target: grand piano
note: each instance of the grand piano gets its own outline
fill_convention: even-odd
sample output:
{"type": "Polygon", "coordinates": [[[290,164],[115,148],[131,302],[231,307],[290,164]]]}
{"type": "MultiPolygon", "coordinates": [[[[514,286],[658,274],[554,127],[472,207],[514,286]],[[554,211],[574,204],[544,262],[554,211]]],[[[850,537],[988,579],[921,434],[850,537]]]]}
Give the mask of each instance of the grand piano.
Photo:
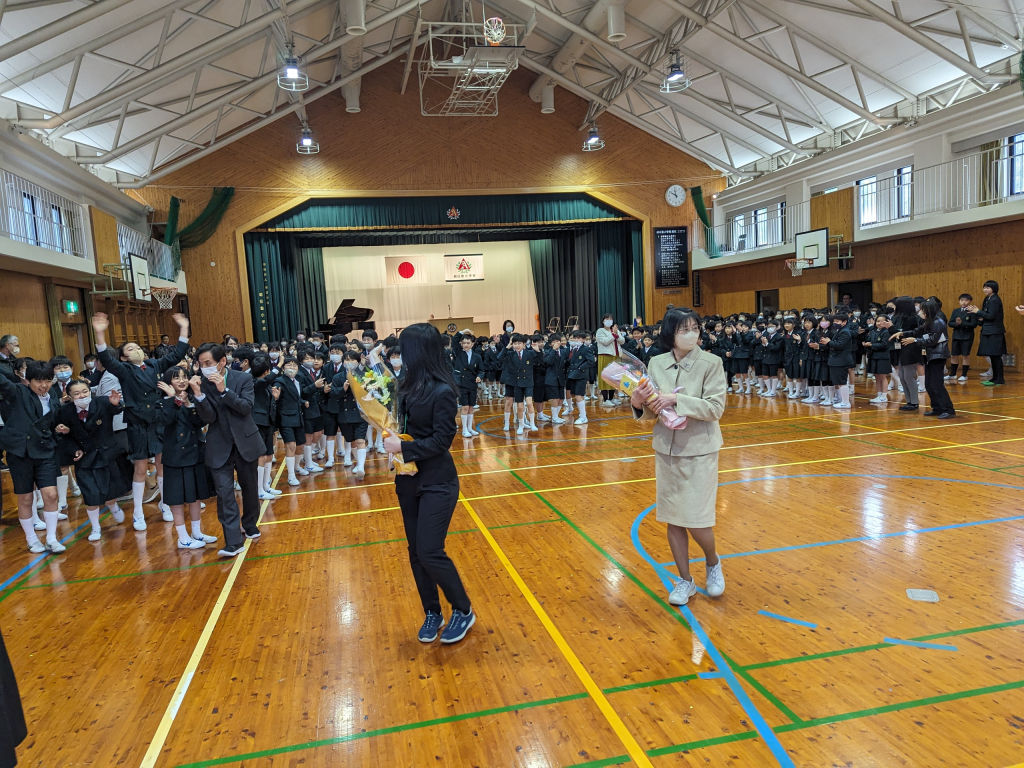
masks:
{"type": "Polygon", "coordinates": [[[373,316],[373,310],[354,306],[354,299],[346,299],[342,301],[331,320],[321,325],[317,330],[329,336],[336,334],[348,334],[355,330],[375,330],[375,323],[369,319],[373,316]]]}

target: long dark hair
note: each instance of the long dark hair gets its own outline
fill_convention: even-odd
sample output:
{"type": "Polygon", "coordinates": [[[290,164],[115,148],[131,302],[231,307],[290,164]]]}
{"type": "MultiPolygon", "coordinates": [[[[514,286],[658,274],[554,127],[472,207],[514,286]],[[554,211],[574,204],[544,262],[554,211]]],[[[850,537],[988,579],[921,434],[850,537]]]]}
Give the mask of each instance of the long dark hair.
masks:
{"type": "Polygon", "coordinates": [[[931,322],[936,319],[941,308],[941,303],[936,297],[931,297],[921,304],[921,310],[924,312],[926,321],[931,322]]]}
{"type": "Polygon", "coordinates": [[[895,307],[893,322],[898,331],[909,331],[917,328],[920,323],[920,319],[917,312],[913,298],[908,296],[902,296],[893,300],[895,307]]]}
{"type": "Polygon", "coordinates": [[[400,340],[403,360],[403,377],[398,380],[398,391],[401,411],[405,412],[437,385],[445,384],[450,387],[454,396],[458,393],[450,367],[445,359],[443,342],[440,332],[433,326],[427,323],[418,323],[406,327],[401,332],[400,340]]]}

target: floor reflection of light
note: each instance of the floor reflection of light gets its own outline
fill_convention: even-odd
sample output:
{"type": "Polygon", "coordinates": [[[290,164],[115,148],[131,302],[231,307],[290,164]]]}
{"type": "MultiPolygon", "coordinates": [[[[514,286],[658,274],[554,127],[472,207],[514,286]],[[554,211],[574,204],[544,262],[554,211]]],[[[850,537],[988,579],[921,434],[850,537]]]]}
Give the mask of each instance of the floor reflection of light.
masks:
{"type": "Polygon", "coordinates": [[[614,588],[619,587],[623,576],[619,570],[613,566],[609,566],[604,569],[604,576],[609,583],[614,588]]]}
{"type": "Polygon", "coordinates": [[[354,624],[358,618],[354,603],[348,602],[343,604],[339,607],[338,614],[341,625],[344,626],[354,624]]]}
{"type": "Polygon", "coordinates": [[[1015,553],[1018,558],[1013,561],[1011,580],[1011,588],[1013,593],[1019,597],[1024,598],[1024,559],[1020,559],[1020,553],[1015,553]]]}
{"type": "Polygon", "coordinates": [[[870,536],[876,536],[884,533],[885,512],[883,507],[882,500],[873,495],[869,495],[863,500],[862,521],[865,535],[870,536]]]}

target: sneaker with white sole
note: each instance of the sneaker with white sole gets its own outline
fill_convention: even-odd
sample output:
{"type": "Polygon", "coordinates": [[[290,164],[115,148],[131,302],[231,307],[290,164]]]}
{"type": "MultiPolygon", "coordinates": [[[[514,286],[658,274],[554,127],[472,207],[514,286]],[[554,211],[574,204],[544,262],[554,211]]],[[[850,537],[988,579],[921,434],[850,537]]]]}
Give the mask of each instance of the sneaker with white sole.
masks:
{"type": "Polygon", "coordinates": [[[48,541],[46,544],[46,548],[52,553],[57,554],[65,552],[67,548],[60,542],[55,540],[53,541],[48,541]]]}
{"type": "Polygon", "coordinates": [[[542,422],[546,422],[551,421],[551,417],[543,413],[542,413],[537,416],[537,420],[542,422]]]}
{"type": "Polygon", "coordinates": [[[29,543],[28,547],[30,552],[34,554],[40,554],[47,551],[46,547],[38,539],[34,542],[29,543]]]}
{"type": "Polygon", "coordinates": [[[171,509],[168,505],[164,504],[160,504],[159,508],[162,514],[163,521],[168,522],[173,522],[173,513],[171,509]]]}
{"type": "Polygon", "coordinates": [[[306,468],[302,467],[296,467],[295,471],[296,475],[301,476],[307,476],[311,473],[306,468]]]}
{"type": "Polygon", "coordinates": [[[423,624],[418,634],[418,640],[422,643],[430,643],[436,640],[441,629],[446,624],[443,616],[439,613],[428,612],[426,616],[423,624]]]}
{"type": "Polygon", "coordinates": [[[520,436],[524,434],[524,424],[520,423],[516,431],[516,434],[520,436]]]}
{"type": "Polygon", "coordinates": [[[37,518],[36,518],[33,524],[34,530],[39,531],[46,531],[46,526],[45,522],[37,518]]]}
{"type": "Polygon", "coordinates": [[[209,544],[217,542],[217,537],[205,533],[201,533],[197,537],[194,533],[191,537],[195,540],[203,541],[205,543],[209,544]]]}
{"type": "Polygon", "coordinates": [[[583,425],[588,423],[589,421],[587,417],[583,416],[578,418],[573,422],[576,425],[583,425]]]}
{"type": "Polygon", "coordinates": [[[120,524],[125,521],[125,515],[123,510],[116,504],[112,507],[108,507],[108,508],[115,523],[120,524]]]}
{"type": "Polygon", "coordinates": [[[968,380],[967,376],[960,376],[957,380],[958,383],[966,383],[968,380]]]}
{"type": "Polygon", "coordinates": [[[258,496],[259,500],[264,501],[274,501],[278,498],[276,495],[268,493],[266,490],[261,489],[258,496]]]}
{"type": "Polygon", "coordinates": [[[551,419],[551,423],[554,424],[564,424],[566,420],[560,417],[555,417],[551,419]]]}
{"type": "Polygon", "coordinates": [[[707,568],[706,587],[709,597],[716,598],[723,594],[725,590],[725,583],[721,561],[714,566],[707,568]]]}
{"type": "Polygon", "coordinates": [[[144,515],[139,515],[133,514],[133,526],[136,531],[143,531],[147,530],[147,525],[144,515]]]}
{"type": "Polygon", "coordinates": [[[851,409],[852,407],[850,404],[839,402],[833,404],[833,409],[851,409]]]}
{"type": "Polygon", "coordinates": [[[100,530],[94,530],[90,532],[88,537],[88,541],[93,542],[101,541],[101,534],[100,530]]]}
{"type": "Polygon", "coordinates": [[[465,438],[471,438],[473,435],[467,430],[462,430],[461,436],[465,438]]]}
{"type": "Polygon", "coordinates": [[[465,614],[456,609],[454,610],[448,623],[441,634],[440,642],[444,644],[449,644],[461,641],[475,623],[476,619],[475,613],[471,610],[469,614],[465,614]]]}
{"type": "Polygon", "coordinates": [[[205,542],[191,538],[186,541],[179,540],[177,544],[177,548],[191,550],[201,549],[205,547],[205,542]]]}
{"type": "Polygon", "coordinates": [[[308,467],[309,472],[314,473],[320,473],[324,471],[324,468],[314,463],[308,467]]]}
{"type": "Polygon", "coordinates": [[[470,428],[469,432],[470,432],[471,436],[479,436],[480,432],[474,428],[470,428]]]}
{"type": "Polygon", "coordinates": [[[668,601],[671,605],[679,606],[686,605],[690,597],[697,593],[697,588],[695,582],[691,579],[689,582],[681,579],[677,581],[669,596],[668,601]]]}
{"type": "Polygon", "coordinates": [[[818,399],[814,397],[806,397],[808,398],[802,400],[801,402],[807,404],[816,404],[818,403],[818,399]]]}
{"type": "Polygon", "coordinates": [[[71,496],[76,497],[80,497],[82,494],[80,487],[76,484],[75,484],[70,487],[71,496]]]}
{"type": "Polygon", "coordinates": [[[243,552],[245,547],[240,546],[236,549],[228,549],[226,548],[218,551],[218,555],[222,557],[234,557],[243,552]]]}

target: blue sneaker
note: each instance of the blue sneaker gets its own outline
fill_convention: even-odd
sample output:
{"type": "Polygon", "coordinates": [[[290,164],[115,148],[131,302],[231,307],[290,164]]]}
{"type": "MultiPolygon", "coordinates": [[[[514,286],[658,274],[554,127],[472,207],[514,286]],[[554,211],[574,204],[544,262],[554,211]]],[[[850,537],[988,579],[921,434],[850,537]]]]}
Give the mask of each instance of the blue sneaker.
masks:
{"type": "Polygon", "coordinates": [[[465,614],[458,610],[453,610],[452,616],[442,634],[441,635],[441,643],[446,644],[455,643],[463,639],[476,620],[475,613],[465,614]]]}
{"type": "Polygon", "coordinates": [[[444,619],[441,614],[432,612],[427,614],[424,622],[418,634],[419,641],[425,643],[430,643],[437,639],[439,631],[444,624],[444,619]]]}

